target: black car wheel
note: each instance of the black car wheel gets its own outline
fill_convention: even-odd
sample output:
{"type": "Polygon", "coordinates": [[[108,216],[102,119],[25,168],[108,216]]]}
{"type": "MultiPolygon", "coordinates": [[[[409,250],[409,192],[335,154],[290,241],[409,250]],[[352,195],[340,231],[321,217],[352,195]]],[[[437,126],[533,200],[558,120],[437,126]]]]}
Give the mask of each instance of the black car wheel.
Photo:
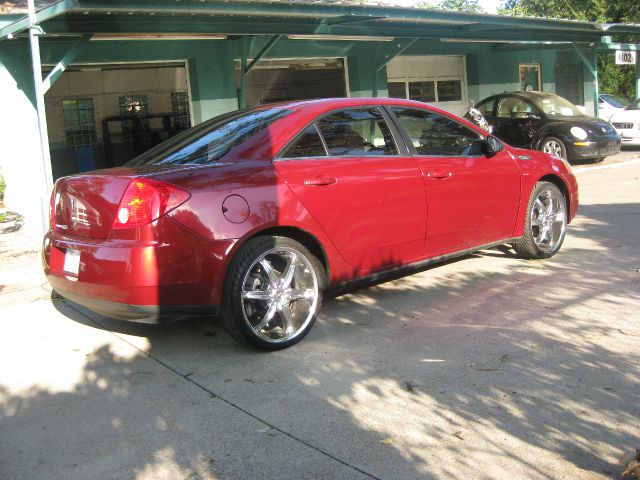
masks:
{"type": "Polygon", "coordinates": [[[289,238],[273,236],[251,238],[237,253],[230,264],[225,283],[222,316],[223,326],[234,339],[263,350],[276,350],[288,347],[300,341],[310,330],[314,324],[321,304],[325,273],[320,261],[300,243],[289,238]]]}
{"type": "Polygon", "coordinates": [[[542,142],[540,146],[540,150],[546,153],[565,159],[567,159],[567,150],[565,145],[563,141],[556,137],[550,136],[545,138],[542,142]]]}

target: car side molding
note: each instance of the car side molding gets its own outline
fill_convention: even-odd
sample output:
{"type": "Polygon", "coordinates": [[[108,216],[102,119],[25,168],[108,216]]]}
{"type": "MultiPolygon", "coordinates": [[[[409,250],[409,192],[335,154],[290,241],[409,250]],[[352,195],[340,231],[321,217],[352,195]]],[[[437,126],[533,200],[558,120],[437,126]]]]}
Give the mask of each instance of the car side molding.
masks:
{"type": "Polygon", "coordinates": [[[430,266],[477,252],[478,251],[492,248],[509,243],[513,243],[521,239],[521,237],[511,237],[499,241],[472,247],[408,264],[394,267],[351,280],[346,281],[330,285],[325,289],[325,297],[331,297],[338,296],[350,290],[390,280],[396,277],[399,278],[418,271],[430,266]]]}

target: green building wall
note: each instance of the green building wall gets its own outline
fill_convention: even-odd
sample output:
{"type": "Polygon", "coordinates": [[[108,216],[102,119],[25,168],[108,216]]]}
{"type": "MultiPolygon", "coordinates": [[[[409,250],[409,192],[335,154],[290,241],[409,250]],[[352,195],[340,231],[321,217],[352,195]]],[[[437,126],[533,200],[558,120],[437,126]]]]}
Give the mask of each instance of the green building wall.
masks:
{"type": "MultiPolygon", "coordinates": [[[[24,187],[42,185],[44,181],[34,97],[30,55],[27,40],[20,39],[0,42],[0,87],[3,109],[0,119],[1,146],[0,167],[8,182],[6,201],[10,207],[25,213],[30,223],[38,225],[47,211],[48,195],[43,194],[34,199],[33,192],[45,189],[38,187],[29,191],[24,187]]],[[[79,64],[137,63],[177,61],[186,62],[192,103],[192,116],[195,123],[238,108],[235,63],[242,53],[242,42],[237,40],[127,41],[89,42],[72,63],[79,64]]],[[[406,55],[466,55],[468,99],[477,101],[491,94],[519,88],[518,65],[524,63],[540,63],[543,91],[555,92],[555,63],[582,63],[575,52],[546,50],[494,51],[486,45],[449,43],[433,40],[421,40],[402,52],[406,55]]],[[[351,42],[291,40],[285,38],[276,43],[265,58],[341,57],[345,59],[349,96],[387,96],[386,63],[403,48],[402,42],[351,42]]],[[[52,65],[58,63],[71,47],[72,41],[41,41],[42,63],[52,65]]],[[[589,73],[585,68],[584,79],[587,111],[591,110],[593,86],[589,73]]],[[[248,57],[254,58],[270,38],[263,37],[251,41],[248,57]]]]}

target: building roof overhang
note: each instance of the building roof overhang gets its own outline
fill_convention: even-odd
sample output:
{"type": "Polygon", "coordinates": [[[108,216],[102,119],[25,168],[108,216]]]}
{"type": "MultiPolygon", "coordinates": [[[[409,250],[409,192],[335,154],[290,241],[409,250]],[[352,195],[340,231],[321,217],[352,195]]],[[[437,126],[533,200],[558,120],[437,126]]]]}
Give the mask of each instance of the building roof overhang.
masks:
{"type": "MultiPolygon", "coordinates": [[[[260,35],[322,36],[326,39],[363,37],[369,40],[396,38],[438,39],[442,41],[523,45],[586,44],[606,49],[612,38],[622,35],[640,38],[640,25],[622,24],[607,24],[570,20],[465,13],[440,10],[372,5],[345,5],[331,0],[313,1],[237,0],[231,1],[207,0],[62,0],[55,2],[40,1],[36,17],[46,37],[94,35],[137,35],[141,34],[170,35],[201,34],[233,36],[260,35]]],[[[0,40],[17,37],[31,26],[29,16],[17,18],[9,23],[0,23],[0,40]]]]}

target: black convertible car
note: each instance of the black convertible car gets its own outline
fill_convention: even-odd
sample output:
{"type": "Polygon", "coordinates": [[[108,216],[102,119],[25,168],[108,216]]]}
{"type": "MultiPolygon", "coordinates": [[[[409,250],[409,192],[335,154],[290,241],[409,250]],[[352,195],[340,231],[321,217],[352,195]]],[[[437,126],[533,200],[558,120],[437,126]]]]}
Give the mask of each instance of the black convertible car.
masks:
{"type": "Polygon", "coordinates": [[[583,159],[593,159],[600,162],[605,157],[619,153],[621,140],[615,129],[606,121],[583,114],[578,108],[564,98],[553,94],[538,92],[512,92],[495,95],[482,100],[476,107],[493,127],[493,134],[513,146],[536,149],[570,160],[583,159]]]}

